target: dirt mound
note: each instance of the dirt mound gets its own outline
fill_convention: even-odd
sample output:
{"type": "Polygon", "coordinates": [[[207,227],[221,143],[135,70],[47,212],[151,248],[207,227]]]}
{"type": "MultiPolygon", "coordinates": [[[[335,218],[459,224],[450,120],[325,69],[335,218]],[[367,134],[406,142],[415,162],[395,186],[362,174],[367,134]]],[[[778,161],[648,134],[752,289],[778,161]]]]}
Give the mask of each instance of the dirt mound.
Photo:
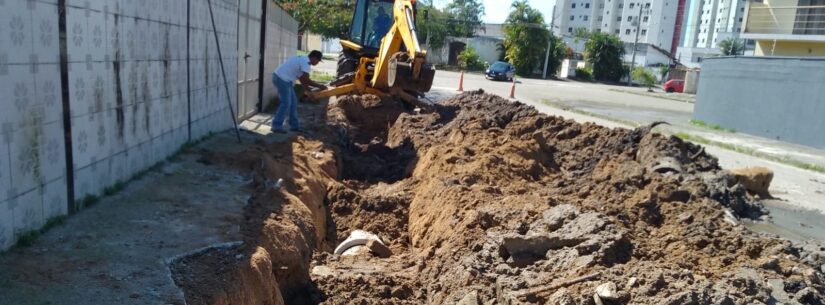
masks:
{"type": "Polygon", "coordinates": [[[675,138],[649,132],[650,126],[633,130],[604,128],[540,114],[534,108],[480,92],[469,92],[443,102],[432,114],[405,113],[402,105],[380,102],[373,97],[350,97],[328,107],[328,122],[335,137],[320,131],[308,138],[293,138],[290,153],[283,152],[285,144],[257,145],[241,156],[228,156],[223,162],[249,169],[256,177],[250,187],[261,189],[251,200],[246,224],[249,240],[244,240],[247,253],[262,246],[271,258],[278,288],[287,304],[739,304],[783,302],[823,304],[823,257],[813,249],[751,232],[739,224],[738,217],[758,217],[764,210],[746,194],[745,189],[700,147],[675,138]],[[329,254],[330,250],[357,228],[379,235],[392,250],[393,256],[383,259],[366,254],[347,256],[329,254]],[[280,176],[287,181],[282,190],[265,188],[280,176]]]}

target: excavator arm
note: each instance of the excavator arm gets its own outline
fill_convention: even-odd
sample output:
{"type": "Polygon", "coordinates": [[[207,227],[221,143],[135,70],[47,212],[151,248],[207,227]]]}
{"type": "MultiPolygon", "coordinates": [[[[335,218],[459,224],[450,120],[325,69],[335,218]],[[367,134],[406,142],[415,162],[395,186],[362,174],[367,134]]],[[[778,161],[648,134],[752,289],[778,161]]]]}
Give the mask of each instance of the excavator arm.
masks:
{"type": "MultiPolygon", "coordinates": [[[[376,88],[389,88],[402,81],[406,82],[418,80],[420,76],[420,71],[426,60],[427,52],[421,48],[416,34],[413,1],[407,0],[397,0],[393,6],[394,21],[392,27],[382,41],[376,62],[376,71],[370,84],[376,88]],[[399,64],[409,69],[411,74],[399,73],[399,64]]],[[[409,88],[413,91],[429,91],[429,88],[409,88]]]]}

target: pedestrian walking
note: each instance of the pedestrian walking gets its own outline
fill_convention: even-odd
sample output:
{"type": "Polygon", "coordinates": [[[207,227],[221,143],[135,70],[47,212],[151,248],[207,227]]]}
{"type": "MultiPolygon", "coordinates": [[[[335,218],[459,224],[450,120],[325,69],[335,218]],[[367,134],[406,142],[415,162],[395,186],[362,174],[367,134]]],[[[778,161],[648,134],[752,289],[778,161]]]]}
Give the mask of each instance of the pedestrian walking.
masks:
{"type": "Polygon", "coordinates": [[[295,56],[288,59],[283,63],[272,74],[273,84],[277,89],[279,97],[279,106],[272,121],[272,131],[281,133],[285,132],[284,122],[287,115],[289,118],[290,131],[301,131],[297,108],[298,100],[294,88],[294,83],[297,79],[303,87],[305,92],[309,92],[312,87],[325,90],[326,86],[310,79],[309,75],[311,70],[311,66],[317,65],[322,59],[322,52],[314,50],[305,56],[295,56]]]}

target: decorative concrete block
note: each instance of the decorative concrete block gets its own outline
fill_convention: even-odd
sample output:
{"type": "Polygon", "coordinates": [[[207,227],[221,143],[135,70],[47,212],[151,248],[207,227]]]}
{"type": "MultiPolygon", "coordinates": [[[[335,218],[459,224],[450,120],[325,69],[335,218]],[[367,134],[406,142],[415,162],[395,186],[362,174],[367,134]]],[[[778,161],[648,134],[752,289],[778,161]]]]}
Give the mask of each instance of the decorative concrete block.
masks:
{"type": "Polygon", "coordinates": [[[67,43],[67,49],[70,62],[85,62],[87,55],[89,55],[89,44],[90,37],[88,27],[88,20],[85,9],[73,7],[67,7],[66,11],[67,43]]]}
{"type": "Polygon", "coordinates": [[[45,222],[43,215],[43,207],[42,194],[39,189],[34,189],[26,192],[22,192],[17,195],[19,196],[8,201],[13,204],[10,205],[14,219],[14,231],[16,235],[22,234],[26,232],[40,228],[45,222]]]}
{"type": "Polygon", "coordinates": [[[87,44],[88,52],[91,56],[92,61],[102,61],[105,59],[106,51],[106,27],[105,14],[101,11],[96,11],[91,9],[87,11],[87,26],[88,34],[86,34],[87,38],[87,44]]]}
{"type": "Polygon", "coordinates": [[[10,202],[6,201],[0,201],[0,249],[6,249],[10,247],[14,244],[16,240],[14,234],[14,221],[12,211],[9,207],[10,202]]]}
{"type": "Polygon", "coordinates": [[[38,187],[44,180],[44,156],[41,155],[41,146],[43,142],[43,126],[38,124],[20,128],[15,131],[14,139],[9,147],[11,155],[11,187],[17,190],[18,194],[30,191],[38,187]]]}
{"type": "Polygon", "coordinates": [[[32,1],[35,7],[31,14],[32,18],[32,31],[34,46],[32,53],[36,55],[39,63],[59,63],[59,46],[58,12],[56,4],[37,2],[32,1]]]}
{"type": "Polygon", "coordinates": [[[62,86],[60,76],[59,64],[39,64],[39,68],[34,76],[35,84],[35,103],[42,104],[45,108],[45,112],[44,123],[60,122],[62,124],[63,118],[62,95],[62,86]]]}
{"type": "Polygon", "coordinates": [[[39,152],[39,159],[41,163],[41,169],[44,182],[48,183],[65,175],[66,168],[65,155],[64,129],[61,121],[48,123],[43,126],[43,135],[39,152]]]}
{"type": "Polygon", "coordinates": [[[68,209],[67,190],[65,177],[61,177],[46,184],[43,189],[43,215],[46,220],[60,216],[68,215],[68,209]]]}
{"type": "Polygon", "coordinates": [[[94,135],[93,125],[89,118],[89,114],[85,114],[77,117],[73,117],[72,122],[72,140],[73,162],[75,168],[78,168],[88,166],[91,162],[91,158],[93,154],[92,142],[94,135]]]}

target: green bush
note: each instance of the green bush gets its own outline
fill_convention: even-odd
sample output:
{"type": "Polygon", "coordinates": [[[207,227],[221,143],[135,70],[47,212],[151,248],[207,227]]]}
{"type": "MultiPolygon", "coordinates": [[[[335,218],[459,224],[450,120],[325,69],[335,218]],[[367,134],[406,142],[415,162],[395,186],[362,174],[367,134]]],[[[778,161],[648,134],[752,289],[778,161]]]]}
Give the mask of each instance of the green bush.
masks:
{"type": "Polygon", "coordinates": [[[653,74],[643,67],[636,67],[632,72],[632,79],[650,89],[652,87],[656,80],[655,76],[653,74]]]}
{"type": "Polygon", "coordinates": [[[585,44],[587,61],[593,64],[593,75],[596,80],[603,81],[619,81],[626,73],[623,68],[622,59],[625,50],[623,42],[616,36],[603,33],[598,32],[590,34],[590,39],[585,44]]]}
{"type": "Polygon", "coordinates": [[[458,55],[458,60],[459,66],[463,69],[470,71],[480,71],[484,70],[485,66],[479,55],[474,48],[468,46],[467,48],[458,55]]]}
{"type": "Polygon", "coordinates": [[[584,80],[588,80],[588,81],[593,79],[592,73],[592,69],[587,67],[583,68],[576,68],[575,71],[576,78],[584,80]]]}

